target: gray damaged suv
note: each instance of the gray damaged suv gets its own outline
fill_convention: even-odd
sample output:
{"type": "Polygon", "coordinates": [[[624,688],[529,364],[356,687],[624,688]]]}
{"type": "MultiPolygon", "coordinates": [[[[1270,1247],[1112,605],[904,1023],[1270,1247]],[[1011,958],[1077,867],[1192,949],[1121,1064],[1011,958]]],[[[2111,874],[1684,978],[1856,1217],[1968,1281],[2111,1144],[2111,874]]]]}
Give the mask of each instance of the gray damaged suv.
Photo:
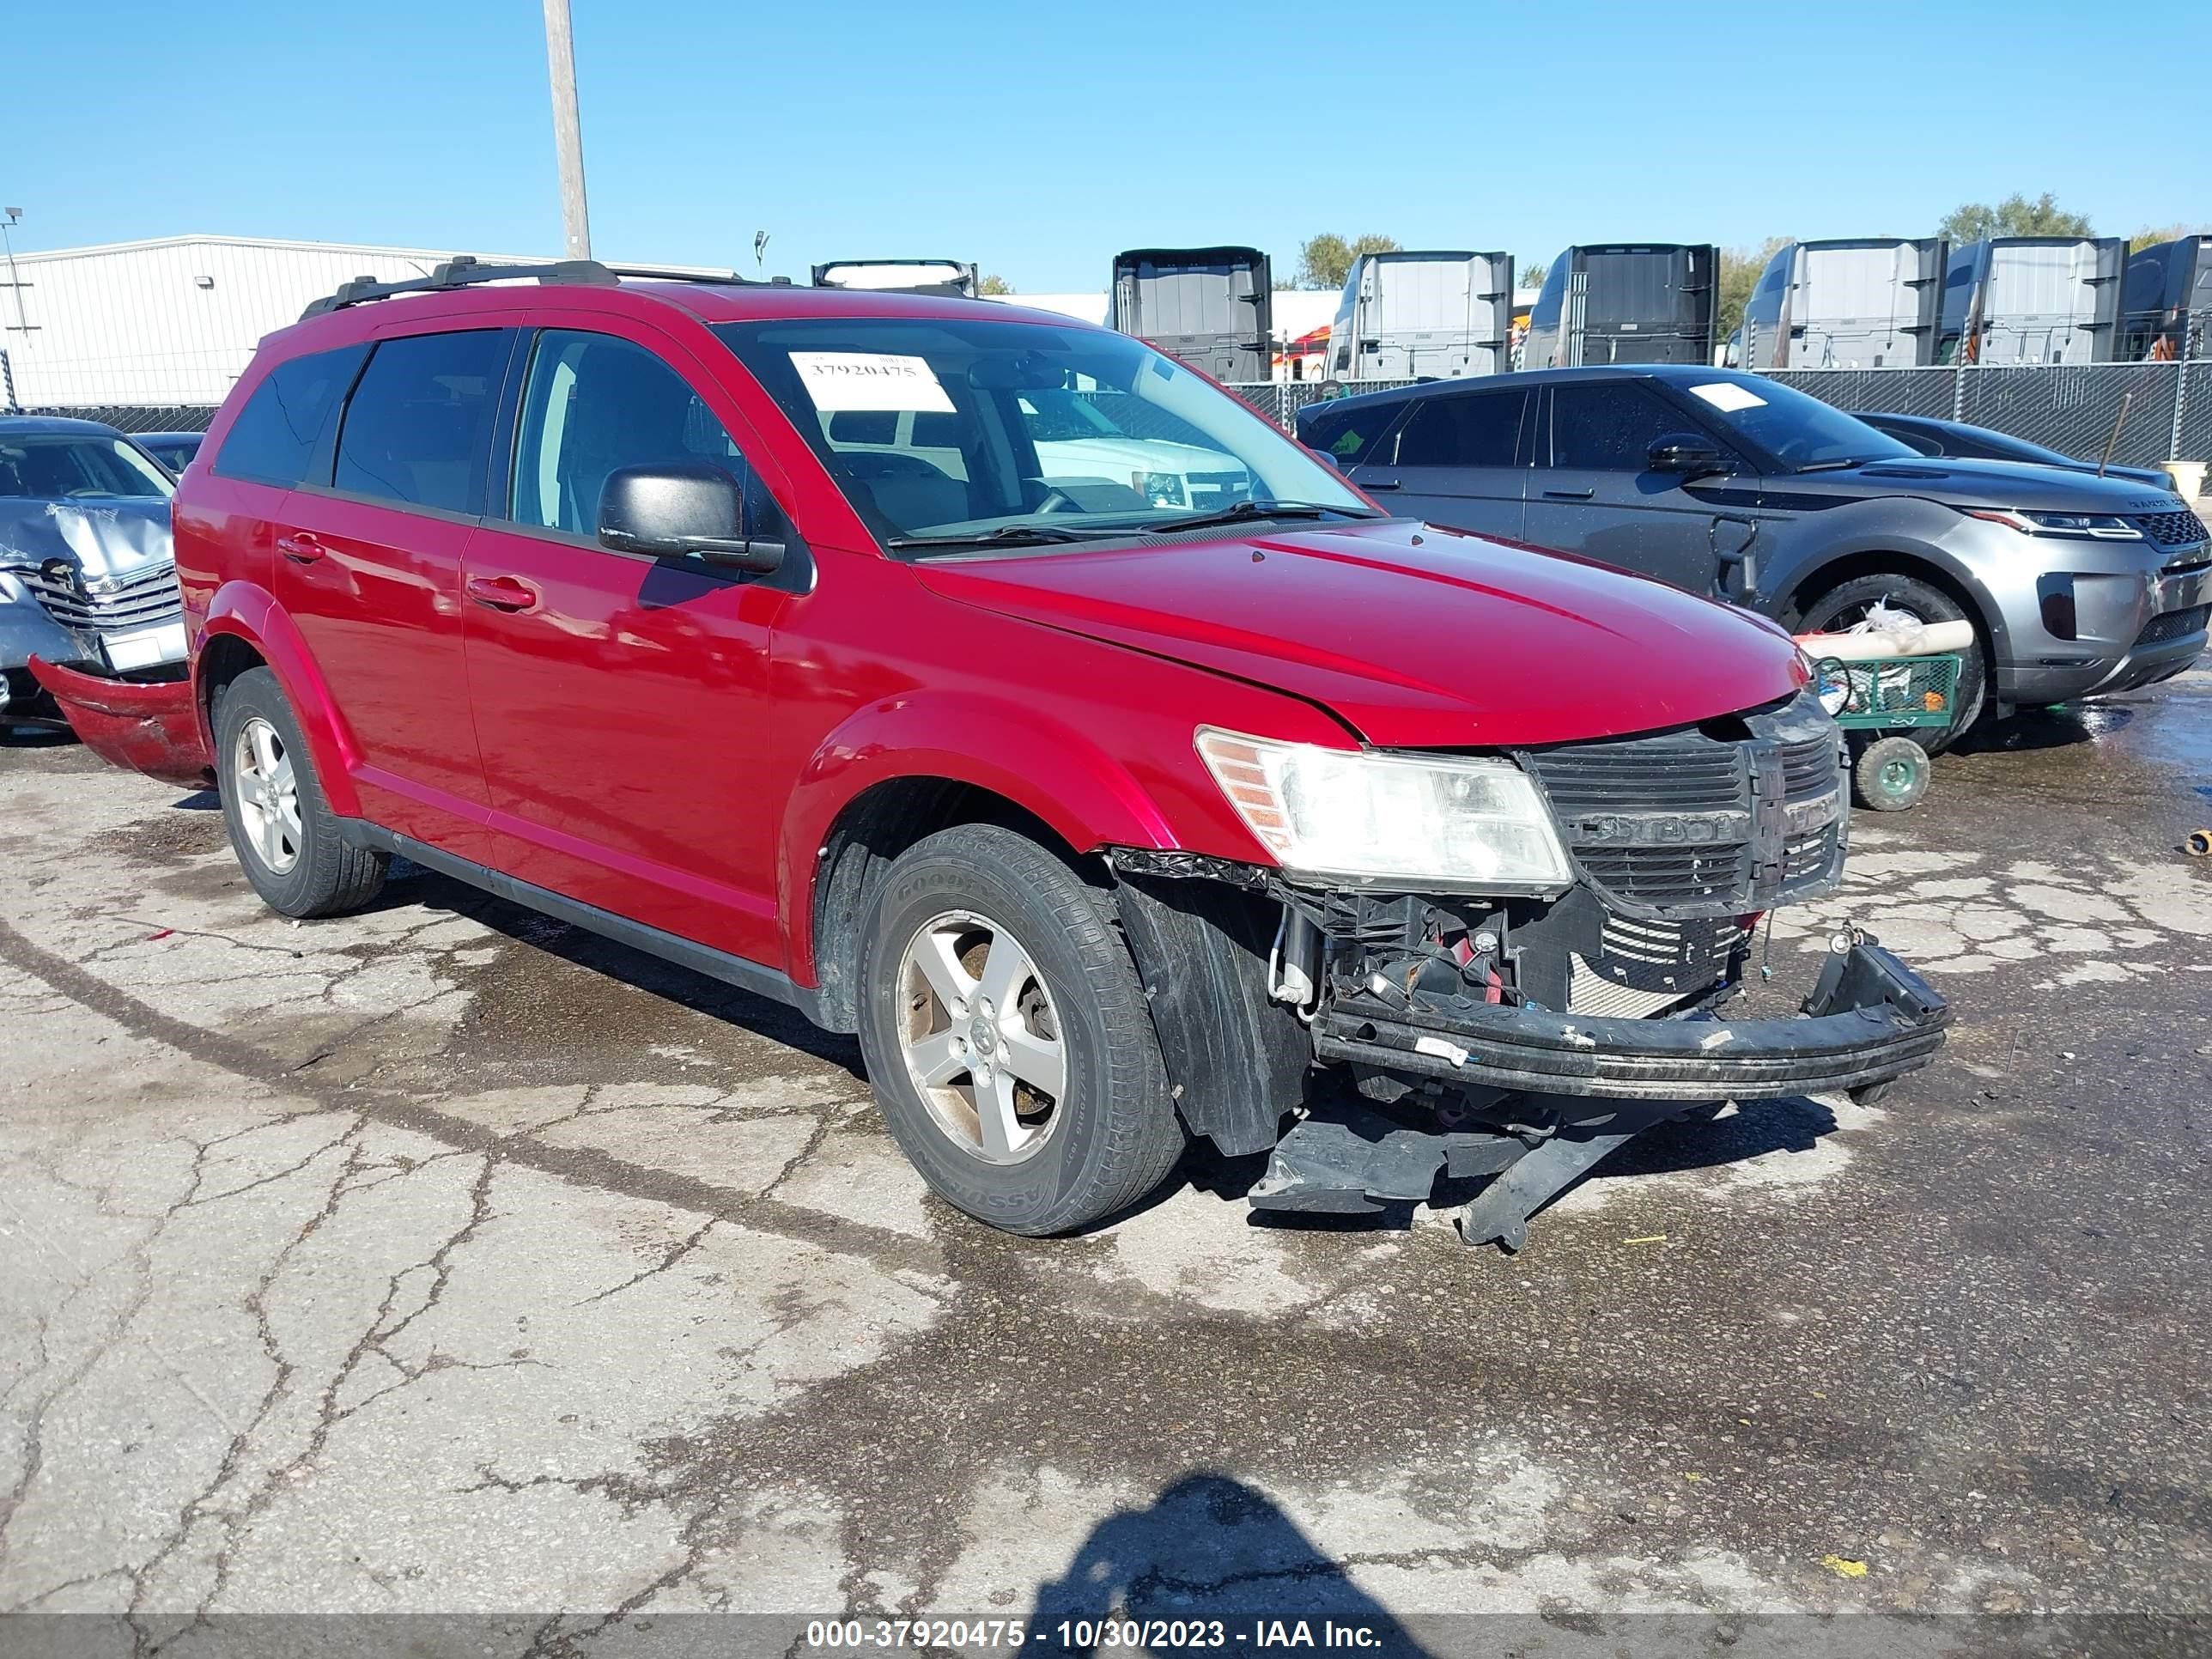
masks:
{"type": "Polygon", "coordinates": [[[129,680],[182,678],[186,650],[180,596],[173,556],[170,502],[174,481],[150,455],[112,426],[63,418],[0,416],[0,720],[58,723],[62,716],[28,672],[33,656],[129,680]]]}
{"type": "Polygon", "coordinates": [[[2203,650],[2212,595],[2212,553],[2203,521],[2170,490],[2031,464],[1928,458],[1850,416],[1782,384],[1723,369],[1656,365],[1532,372],[1353,397],[1301,410],[1298,436],[1378,500],[1410,517],[1588,556],[1749,607],[1802,631],[1846,628],[1879,602],[1924,620],[1971,619],[1978,641],[1967,662],[1954,737],[1989,707],[2042,705],[2140,687],[2179,674],[2203,650]]]}

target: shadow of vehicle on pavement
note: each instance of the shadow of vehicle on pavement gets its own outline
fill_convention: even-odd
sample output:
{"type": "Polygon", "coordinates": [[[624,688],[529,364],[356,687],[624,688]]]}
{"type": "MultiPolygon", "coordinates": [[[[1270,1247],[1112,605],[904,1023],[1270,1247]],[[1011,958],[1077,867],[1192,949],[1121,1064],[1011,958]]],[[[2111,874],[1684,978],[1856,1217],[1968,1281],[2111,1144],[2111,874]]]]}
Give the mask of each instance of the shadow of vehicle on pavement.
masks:
{"type": "Polygon", "coordinates": [[[823,1030],[795,1010],[413,864],[395,857],[386,887],[363,911],[411,907],[464,916],[516,942],[836,1066],[864,1081],[857,1040],[823,1030]]]}
{"type": "MultiPolygon", "coordinates": [[[[1266,1493],[1224,1474],[1200,1470],[1177,1479],[1142,1510],[1119,1510],[1096,1525],[1058,1577],[1039,1584],[1028,1621],[1028,1648],[1059,1654],[1085,1654],[1155,1646],[1161,1651],[1213,1645],[1206,1633],[1190,1639],[1188,1626],[1217,1619],[1307,1620],[1313,1632],[1305,1646],[1321,1648],[1320,1620],[1371,1632],[1362,1653],[1416,1656],[1425,1651],[1388,1609],[1353,1583],[1346,1564],[1324,1553],[1266,1493]],[[1175,1641],[1171,1627],[1156,1644],[1129,1640],[1128,1621],[1183,1623],[1186,1640],[1175,1641]]],[[[1232,1626],[1220,1646],[1231,1652],[1250,1646],[1232,1626]]]]}
{"type": "Polygon", "coordinates": [[[2124,729],[2134,718],[2134,711],[2124,706],[2099,703],[2061,705],[2048,708],[2021,710],[2004,719],[1983,720],[1950,747],[1950,754],[1963,756],[1989,753],[2021,753],[2063,748],[2091,742],[2124,729]]]}

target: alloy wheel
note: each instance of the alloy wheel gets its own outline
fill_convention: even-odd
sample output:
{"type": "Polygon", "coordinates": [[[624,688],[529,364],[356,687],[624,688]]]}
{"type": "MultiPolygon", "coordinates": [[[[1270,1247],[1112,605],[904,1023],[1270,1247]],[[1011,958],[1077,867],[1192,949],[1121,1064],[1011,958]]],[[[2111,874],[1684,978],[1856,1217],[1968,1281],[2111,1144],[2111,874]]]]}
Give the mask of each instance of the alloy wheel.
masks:
{"type": "Polygon", "coordinates": [[[235,738],[232,759],[234,797],[240,827],[255,855],[273,875],[286,875],[298,862],[303,841],[296,774],[283,736],[270,722],[257,715],[243,722],[235,738]]]}
{"type": "Polygon", "coordinates": [[[917,930],[903,951],[898,979],[900,1046],[909,1076],[941,1133],[968,1153],[994,1164],[1019,1164],[1040,1151],[1059,1127],[1067,1066],[1061,1026],[1049,992],[1027,950],[1005,927],[975,913],[957,910],[937,915],[917,930]]]}

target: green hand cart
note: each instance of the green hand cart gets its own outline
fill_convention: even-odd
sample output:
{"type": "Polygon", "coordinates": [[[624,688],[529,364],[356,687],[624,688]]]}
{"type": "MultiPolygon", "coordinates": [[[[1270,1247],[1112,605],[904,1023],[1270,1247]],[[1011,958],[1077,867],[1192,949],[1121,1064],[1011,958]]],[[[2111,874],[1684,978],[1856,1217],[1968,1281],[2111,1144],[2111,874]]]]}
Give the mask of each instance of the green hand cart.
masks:
{"type": "Polygon", "coordinates": [[[1850,735],[1855,802],[1875,811],[1901,811],[1915,805],[1925,793],[1931,775],[1930,757],[1911,732],[1952,726],[1962,658],[1955,653],[1849,661],[1829,654],[1816,662],[1821,700],[1850,735]]]}

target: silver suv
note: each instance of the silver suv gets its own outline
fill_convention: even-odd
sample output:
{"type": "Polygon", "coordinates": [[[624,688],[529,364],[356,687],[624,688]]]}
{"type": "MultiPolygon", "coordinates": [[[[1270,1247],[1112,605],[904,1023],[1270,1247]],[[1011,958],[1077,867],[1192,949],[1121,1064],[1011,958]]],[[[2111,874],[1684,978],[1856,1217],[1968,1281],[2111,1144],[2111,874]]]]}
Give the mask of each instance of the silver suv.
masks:
{"type": "Polygon", "coordinates": [[[1954,738],[1989,707],[2044,705],[2136,688],[2179,674],[2203,650],[2212,598],[2212,557],[2203,522],[2172,491],[2037,465],[1926,457],[1853,416],[1784,385],[1748,374],[1677,364],[1541,371],[1357,396],[1300,411],[1300,440],[1333,459],[1364,489],[1410,517],[1585,556],[1759,611],[1798,631],[1846,628],[1879,602],[1924,620],[1970,619],[1976,626],[1954,738]]]}
{"type": "Polygon", "coordinates": [[[150,455],[115,428],[97,422],[40,416],[0,416],[0,715],[11,721],[60,718],[27,670],[32,656],[128,679],[181,678],[186,647],[171,541],[170,500],[174,481],[150,455]]]}

